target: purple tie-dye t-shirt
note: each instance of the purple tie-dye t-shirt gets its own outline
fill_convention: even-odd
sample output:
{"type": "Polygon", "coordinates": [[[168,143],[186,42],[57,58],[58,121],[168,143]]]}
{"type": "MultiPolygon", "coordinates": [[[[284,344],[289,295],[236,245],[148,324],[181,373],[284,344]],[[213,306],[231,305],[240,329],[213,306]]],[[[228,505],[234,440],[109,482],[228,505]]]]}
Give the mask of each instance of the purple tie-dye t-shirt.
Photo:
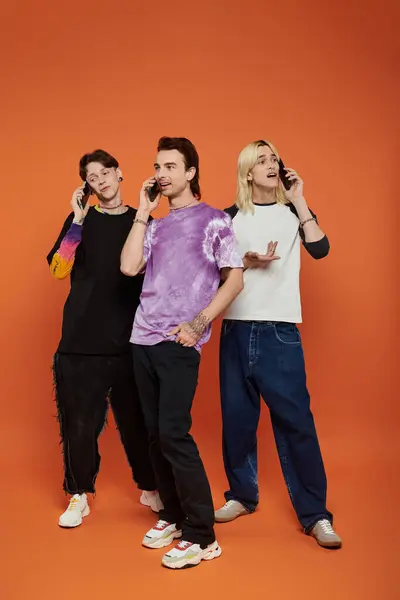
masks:
{"type": "MultiPolygon", "coordinates": [[[[146,263],[145,277],[139,306],[136,313],[131,339],[132,343],[144,345],[154,345],[164,341],[174,341],[175,337],[166,335],[181,322],[188,322],[209,305],[218,290],[220,279],[220,270],[225,267],[238,268],[243,266],[241,257],[233,230],[231,219],[227,214],[204,203],[200,203],[191,207],[170,212],[165,218],[154,220],[148,225],[144,242],[144,259],[146,263]]],[[[196,345],[197,350],[210,339],[211,330],[210,326],[196,345]]]]}

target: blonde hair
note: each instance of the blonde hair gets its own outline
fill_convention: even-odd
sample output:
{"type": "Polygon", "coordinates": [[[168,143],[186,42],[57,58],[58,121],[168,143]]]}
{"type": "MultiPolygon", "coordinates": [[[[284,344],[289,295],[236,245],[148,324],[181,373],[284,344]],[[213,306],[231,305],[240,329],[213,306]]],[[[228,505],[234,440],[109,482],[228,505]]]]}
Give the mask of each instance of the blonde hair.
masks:
{"type": "MultiPolygon", "coordinates": [[[[252,200],[252,185],[248,178],[248,175],[255,165],[258,159],[258,148],[267,145],[279,160],[279,155],[273,144],[265,140],[258,140],[247,145],[239,154],[237,172],[237,189],[236,204],[239,209],[244,212],[250,211],[254,213],[254,206],[252,200]]],[[[288,201],[280,185],[276,190],[276,199],[278,203],[287,204],[288,201]]]]}

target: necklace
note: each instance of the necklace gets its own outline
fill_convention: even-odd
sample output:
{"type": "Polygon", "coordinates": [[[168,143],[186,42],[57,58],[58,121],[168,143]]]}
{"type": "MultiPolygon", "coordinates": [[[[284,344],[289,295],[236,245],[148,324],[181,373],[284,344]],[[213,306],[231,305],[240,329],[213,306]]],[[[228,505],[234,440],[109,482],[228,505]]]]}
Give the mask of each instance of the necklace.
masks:
{"type": "Polygon", "coordinates": [[[197,200],[196,198],[189,203],[185,205],[178,207],[171,208],[170,206],[170,211],[174,211],[179,210],[186,208],[190,206],[196,202],[197,202],[197,200]]]}
{"type": "Polygon", "coordinates": [[[104,207],[100,206],[102,205],[97,205],[97,207],[96,207],[98,211],[104,213],[102,214],[107,214],[107,211],[115,210],[121,207],[123,203],[122,202],[116,206],[108,208],[104,207]]]}

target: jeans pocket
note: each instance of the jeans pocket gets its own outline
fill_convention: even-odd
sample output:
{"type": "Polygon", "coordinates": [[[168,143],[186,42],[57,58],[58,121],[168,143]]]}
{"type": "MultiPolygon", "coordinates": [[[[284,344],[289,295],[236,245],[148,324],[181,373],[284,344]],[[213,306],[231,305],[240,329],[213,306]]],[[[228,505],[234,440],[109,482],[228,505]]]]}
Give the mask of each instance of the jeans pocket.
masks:
{"type": "Polygon", "coordinates": [[[234,320],[223,320],[221,330],[221,337],[223,337],[225,336],[233,329],[235,322],[234,320]]]}
{"type": "Polygon", "coordinates": [[[287,323],[275,323],[274,328],[276,338],[280,343],[288,345],[301,345],[301,338],[299,330],[295,324],[287,323]]]}

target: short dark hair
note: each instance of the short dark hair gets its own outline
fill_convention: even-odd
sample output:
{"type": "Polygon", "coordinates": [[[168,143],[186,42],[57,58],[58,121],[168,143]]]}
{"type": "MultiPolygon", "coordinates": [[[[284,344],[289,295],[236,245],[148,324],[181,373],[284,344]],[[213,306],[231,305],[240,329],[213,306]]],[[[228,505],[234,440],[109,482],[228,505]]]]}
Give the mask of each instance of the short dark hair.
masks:
{"type": "Polygon", "coordinates": [[[105,151],[100,149],[98,149],[90,153],[85,154],[79,161],[79,174],[82,180],[85,181],[87,174],[87,165],[92,162],[97,162],[101,164],[106,168],[113,168],[117,169],[119,165],[118,161],[111,155],[105,151]]]}
{"type": "Polygon", "coordinates": [[[183,156],[185,165],[187,170],[192,167],[194,167],[196,171],[194,176],[190,183],[190,187],[193,194],[199,201],[201,198],[201,194],[199,182],[199,155],[193,143],[185,137],[169,137],[165,136],[159,139],[157,150],[159,151],[172,150],[178,150],[183,156]]]}

